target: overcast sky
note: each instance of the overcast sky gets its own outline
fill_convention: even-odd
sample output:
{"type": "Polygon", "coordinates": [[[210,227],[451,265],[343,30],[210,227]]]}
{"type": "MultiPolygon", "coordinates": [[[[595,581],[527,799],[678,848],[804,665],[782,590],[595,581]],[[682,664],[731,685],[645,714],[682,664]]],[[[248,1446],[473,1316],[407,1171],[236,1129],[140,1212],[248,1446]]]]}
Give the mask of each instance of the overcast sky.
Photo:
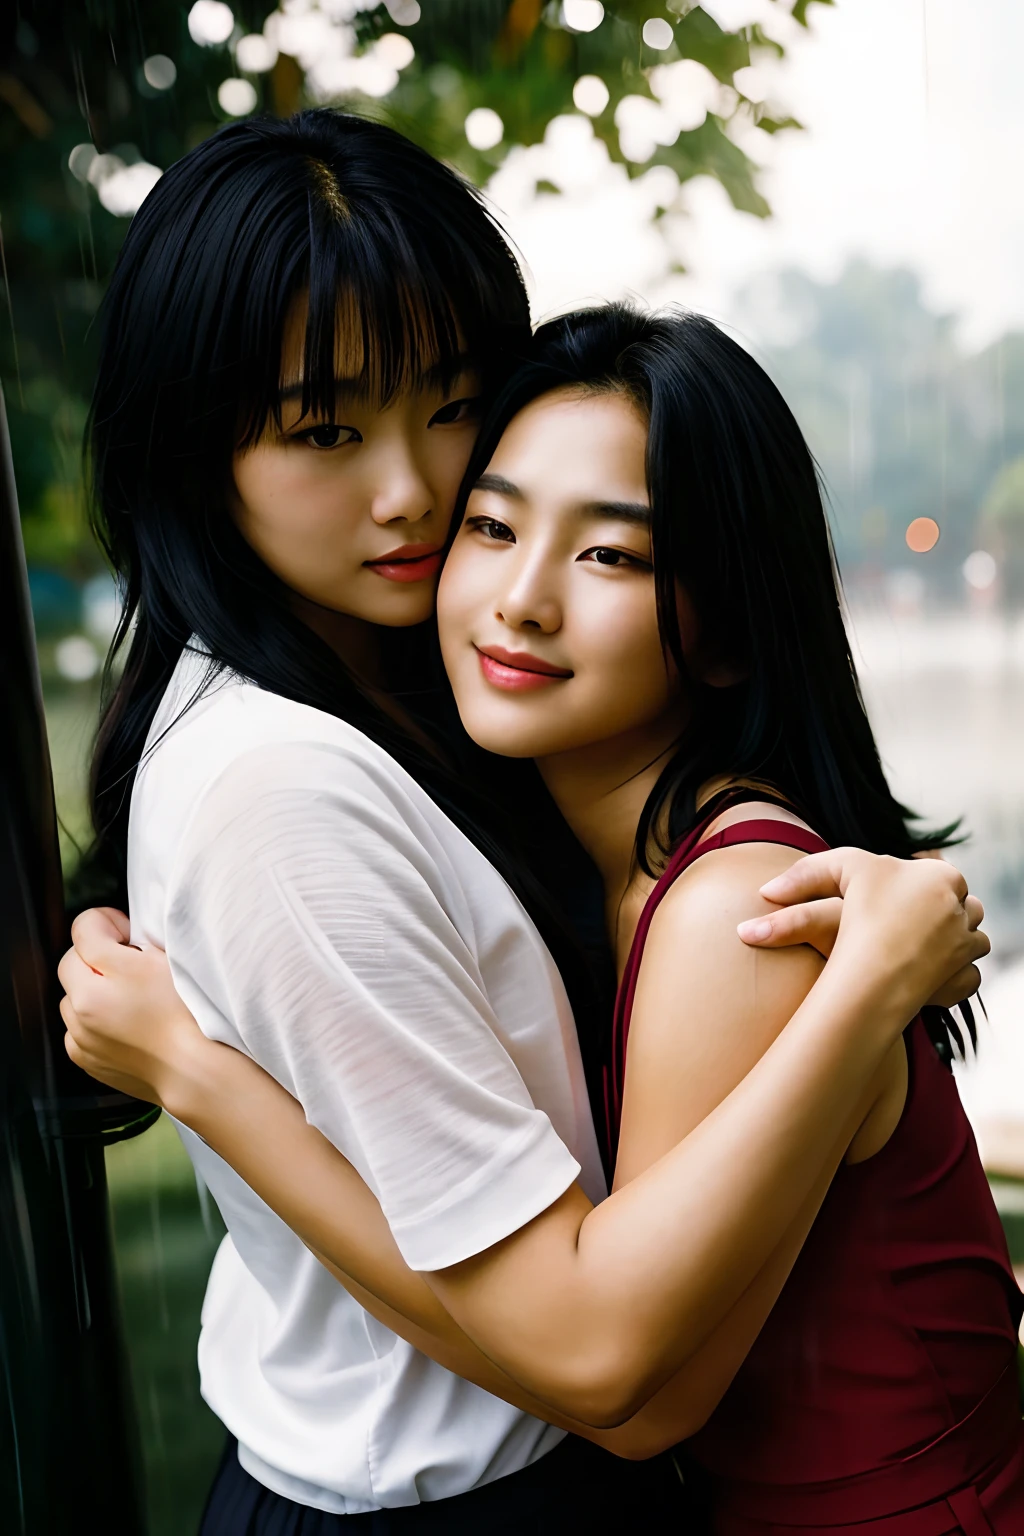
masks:
{"type": "MultiPolygon", "coordinates": [[[[831,278],[855,254],[919,271],[930,303],[960,315],[965,341],[978,346],[1024,319],[1024,0],[839,0],[833,9],[813,7],[810,33],[793,28],[789,56],[771,77],[770,94],[806,124],[806,133],[751,134],[749,152],[765,166],[761,184],[775,211],[767,223],[733,211],[718,184],[704,177],[686,188],[687,217],[676,221],[673,239],[689,275],[668,279],[664,247],[647,226],[652,197],[608,170],[560,201],[515,196],[514,166],[493,191],[533,273],[539,313],[590,297],[610,297],[630,290],[655,298],[670,295],[723,318],[736,318],[734,294],[748,280],[788,264],[831,278]]],[[[707,8],[729,23],[775,10],[764,0],[708,0],[707,8]]]]}

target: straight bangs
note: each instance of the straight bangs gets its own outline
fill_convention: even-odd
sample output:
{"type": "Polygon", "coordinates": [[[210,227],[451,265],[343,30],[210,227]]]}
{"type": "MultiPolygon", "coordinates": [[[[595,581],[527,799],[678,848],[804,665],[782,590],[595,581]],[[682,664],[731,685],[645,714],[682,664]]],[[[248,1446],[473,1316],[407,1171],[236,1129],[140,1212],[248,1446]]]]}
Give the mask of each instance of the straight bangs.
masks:
{"type": "Polygon", "coordinates": [[[446,390],[468,363],[480,366],[497,340],[487,309],[470,290],[456,309],[450,272],[443,279],[432,251],[415,248],[406,231],[381,209],[355,220],[331,201],[324,210],[311,209],[308,244],[286,266],[292,270],[259,272],[246,297],[245,334],[263,338],[243,373],[237,448],[252,447],[270,424],[281,426],[282,386],[301,384],[302,418],[331,420],[340,386],[381,410],[405,391],[428,381],[446,390]],[[289,330],[299,306],[305,309],[300,373],[294,380],[281,377],[289,330]]]}

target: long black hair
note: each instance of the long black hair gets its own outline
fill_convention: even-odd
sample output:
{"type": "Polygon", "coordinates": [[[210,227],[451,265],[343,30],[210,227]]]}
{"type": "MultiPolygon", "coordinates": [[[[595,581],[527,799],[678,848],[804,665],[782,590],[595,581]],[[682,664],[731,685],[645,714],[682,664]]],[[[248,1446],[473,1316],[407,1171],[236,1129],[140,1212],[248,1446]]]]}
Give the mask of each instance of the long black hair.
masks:
{"type": "Polygon", "coordinates": [[[663,646],[685,681],[692,706],[672,754],[649,797],[637,829],[636,858],[648,875],[694,823],[698,790],[717,776],[763,782],[791,801],[827,841],[902,857],[948,845],[953,828],[924,832],[888,787],[861,695],[843,616],[839,581],[817,469],[795,418],[768,375],[751,354],[703,316],[676,310],[649,313],[625,302],[570,313],[538,328],[532,357],[510,377],[491,406],[475,448],[458,511],[512,417],[533,399],[558,388],[621,393],[638,409],[648,424],[647,465],[658,617],[663,646]],[[701,652],[723,662],[739,680],[727,687],[707,684],[690,675],[679,629],[677,591],[681,585],[697,613],[701,652]]]}
{"type": "Polygon", "coordinates": [[[430,660],[432,625],[382,634],[385,647],[400,664],[402,696],[421,725],[441,727],[439,749],[392,718],[327,645],[293,614],[289,591],[242,538],[228,509],[232,455],[257,440],[267,421],[279,419],[282,341],[296,298],[307,298],[302,408],[331,419],[339,328],[361,361],[364,391],[383,406],[427,366],[453,371],[468,354],[481,377],[486,401],[531,348],[528,298],[516,259],[473,187],[394,130],[358,117],[320,108],[283,121],[257,119],[226,127],[171,167],[149,194],[131,225],[104,301],[98,373],[88,428],[94,528],[122,587],[123,605],[106,672],[105,704],[93,759],[91,794],[95,841],[82,864],[78,900],[126,903],[127,826],[132,786],[153,718],[184,646],[196,635],[210,655],[210,676],[227,669],[270,691],[343,718],[387,750],[481,850],[522,900],[559,966],[580,1027],[589,1084],[598,1079],[599,1004],[586,959],[538,868],[559,864],[535,837],[546,812],[554,841],[570,846],[531,765],[523,765],[527,796],[516,794],[526,847],[485,783],[430,660]],[[531,794],[541,808],[537,818],[525,808],[531,794]]]}
{"type": "Polygon", "coordinates": [[[389,127],[322,108],[286,120],[254,120],[228,126],[173,165],[147,197],[128,232],[104,301],[98,373],[88,429],[95,529],[121,584],[123,607],[111,654],[121,651],[122,672],[111,672],[93,766],[94,868],[114,867],[114,890],[122,894],[131,786],[155,712],[184,645],[195,634],[210,653],[212,667],[232,670],[271,691],[341,716],[377,741],[447,802],[463,798],[434,755],[384,713],[328,646],[293,614],[287,589],[242,538],[228,508],[232,454],[257,440],[268,419],[278,416],[283,332],[298,296],[307,296],[303,407],[331,419],[339,319],[349,330],[368,396],[384,405],[425,366],[454,367],[466,352],[483,372],[485,391],[530,338],[528,302],[517,262],[475,191],[447,168],[389,127]]]}
{"type": "MultiPolygon", "coordinates": [[[[707,318],[677,310],[649,313],[622,303],[568,313],[538,329],[531,358],[505,383],[482,427],[456,516],[512,417],[529,402],[556,388],[621,392],[648,422],[647,472],[659,625],[664,648],[686,682],[690,711],[640,817],[634,846],[637,863],[647,874],[658,874],[670,850],[695,823],[700,789],[718,777],[762,783],[787,800],[827,842],[903,857],[951,844],[956,826],[925,830],[889,789],[861,695],[843,616],[841,592],[819,475],[800,428],[778,389],[754,357],[707,318]],[[677,594],[681,585],[696,610],[702,652],[724,662],[739,681],[728,687],[712,686],[690,675],[680,633],[677,594]]],[[[929,1019],[930,1032],[948,1060],[947,1036],[964,1045],[955,1020],[929,1019]]]]}

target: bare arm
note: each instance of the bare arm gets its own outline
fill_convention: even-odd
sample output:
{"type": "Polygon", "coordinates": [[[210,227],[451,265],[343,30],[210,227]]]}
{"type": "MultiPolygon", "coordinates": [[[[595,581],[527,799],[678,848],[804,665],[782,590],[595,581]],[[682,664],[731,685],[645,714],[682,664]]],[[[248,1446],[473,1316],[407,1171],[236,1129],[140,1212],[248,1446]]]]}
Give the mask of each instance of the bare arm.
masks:
{"type": "MultiPolygon", "coordinates": [[[[580,1421],[606,1426],[628,1420],[708,1341],[800,1218],[835,1155],[836,1127],[856,1126],[881,1059],[919,1005],[944,976],[983,950],[983,942],[968,933],[956,872],[861,858],[859,878],[848,886],[844,932],[822,977],[748,1077],[684,1140],[596,1210],[576,1186],[520,1231],[471,1260],[425,1278],[445,1309],[491,1360],[540,1400],[580,1421]]],[[[336,1156],[307,1212],[289,1208],[287,1219],[313,1249],[351,1273],[348,1250],[331,1227],[330,1212],[340,1206],[345,1162],[336,1156]]],[[[162,1100],[216,1147],[223,1104],[194,1083],[195,1099],[173,1088],[162,1100]]]]}

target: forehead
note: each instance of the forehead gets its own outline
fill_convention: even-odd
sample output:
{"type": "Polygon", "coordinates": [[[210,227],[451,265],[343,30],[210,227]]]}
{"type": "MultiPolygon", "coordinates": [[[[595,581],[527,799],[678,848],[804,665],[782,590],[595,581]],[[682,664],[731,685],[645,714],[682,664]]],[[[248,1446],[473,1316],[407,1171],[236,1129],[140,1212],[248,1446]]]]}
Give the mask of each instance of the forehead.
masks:
{"type": "Polygon", "coordinates": [[[492,457],[490,468],[514,481],[531,497],[542,495],[584,501],[607,499],[614,493],[646,500],[646,470],[647,424],[636,406],[621,392],[591,392],[568,387],[543,396],[527,405],[509,424],[492,457]]]}

